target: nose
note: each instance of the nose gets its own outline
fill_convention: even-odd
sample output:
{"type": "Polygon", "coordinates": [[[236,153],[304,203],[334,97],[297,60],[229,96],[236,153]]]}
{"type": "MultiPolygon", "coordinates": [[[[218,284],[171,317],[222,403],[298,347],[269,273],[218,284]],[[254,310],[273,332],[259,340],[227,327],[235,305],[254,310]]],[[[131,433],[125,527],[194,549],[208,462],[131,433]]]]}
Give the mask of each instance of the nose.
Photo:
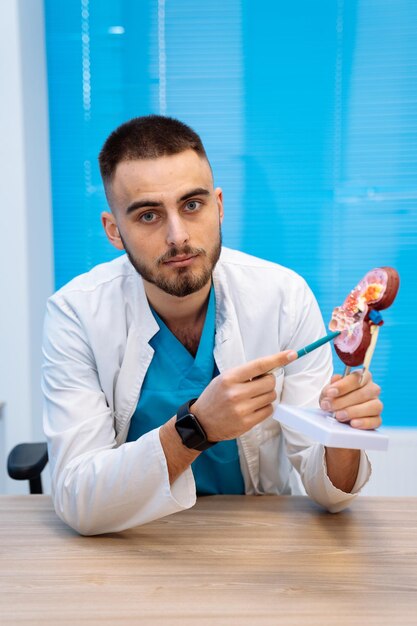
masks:
{"type": "Polygon", "coordinates": [[[170,217],[168,221],[167,235],[166,240],[168,245],[173,246],[181,246],[188,242],[189,238],[189,234],[186,225],[179,215],[175,215],[170,217]]]}

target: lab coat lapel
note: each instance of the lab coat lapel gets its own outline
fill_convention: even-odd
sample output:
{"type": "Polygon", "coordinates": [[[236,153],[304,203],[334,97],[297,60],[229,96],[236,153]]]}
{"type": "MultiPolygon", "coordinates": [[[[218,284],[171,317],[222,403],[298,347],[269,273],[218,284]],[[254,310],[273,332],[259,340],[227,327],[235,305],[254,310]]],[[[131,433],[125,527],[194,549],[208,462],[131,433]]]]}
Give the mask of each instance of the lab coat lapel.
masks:
{"type": "Polygon", "coordinates": [[[126,437],[130,420],[136,408],[141,387],[154,353],[153,349],[149,344],[150,339],[158,332],[159,327],[151,312],[146,296],[142,280],[138,277],[136,293],[132,294],[133,303],[133,320],[128,330],[125,351],[115,386],[114,397],[114,417],[118,443],[123,442],[126,437]]]}
{"type": "MultiPolygon", "coordinates": [[[[215,360],[220,373],[228,369],[242,364],[247,361],[240,332],[239,323],[234,305],[227,291],[227,283],[222,274],[221,268],[217,265],[213,278],[216,297],[216,330],[214,354],[215,360]]],[[[255,493],[259,492],[259,447],[260,441],[259,426],[256,426],[241,436],[237,440],[242,473],[244,477],[246,492],[255,493]]]]}

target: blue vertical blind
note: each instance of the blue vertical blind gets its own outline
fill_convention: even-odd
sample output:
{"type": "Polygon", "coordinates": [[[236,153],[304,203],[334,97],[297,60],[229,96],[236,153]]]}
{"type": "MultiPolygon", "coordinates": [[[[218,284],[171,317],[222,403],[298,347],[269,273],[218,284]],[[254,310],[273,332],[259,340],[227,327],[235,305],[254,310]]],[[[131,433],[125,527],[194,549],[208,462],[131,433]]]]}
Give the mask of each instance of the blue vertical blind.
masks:
{"type": "MultiPolygon", "coordinates": [[[[201,134],[214,169],[216,184],[223,188],[225,199],[224,243],[290,267],[302,274],[312,286],[327,322],[333,309],[368,270],[378,265],[392,265],[399,270],[403,284],[393,308],[387,310],[372,369],[383,390],[386,425],[417,426],[414,412],[412,355],[416,353],[417,341],[412,333],[416,302],[417,226],[417,4],[412,0],[300,0],[296,4],[285,1],[221,0],[79,0],[70,2],[45,0],[50,120],[56,286],[118,254],[106,240],[99,219],[106,205],[97,164],[97,153],[112,128],[134,116],[160,112],[180,118],[201,134]]],[[[343,368],[335,356],[336,371],[343,368]]]]}

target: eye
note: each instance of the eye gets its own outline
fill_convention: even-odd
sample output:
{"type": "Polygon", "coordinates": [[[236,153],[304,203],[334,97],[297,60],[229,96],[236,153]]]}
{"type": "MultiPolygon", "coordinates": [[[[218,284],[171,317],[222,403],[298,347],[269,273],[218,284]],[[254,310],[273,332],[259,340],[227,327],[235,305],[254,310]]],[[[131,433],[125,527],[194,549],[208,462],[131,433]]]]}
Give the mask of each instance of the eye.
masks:
{"type": "Polygon", "coordinates": [[[190,212],[193,212],[199,209],[202,203],[199,201],[195,200],[191,200],[187,202],[185,206],[186,210],[190,212]]]}
{"type": "Polygon", "coordinates": [[[140,221],[146,223],[150,223],[154,222],[157,218],[157,216],[155,212],[149,211],[148,212],[141,214],[139,218],[140,221]]]}

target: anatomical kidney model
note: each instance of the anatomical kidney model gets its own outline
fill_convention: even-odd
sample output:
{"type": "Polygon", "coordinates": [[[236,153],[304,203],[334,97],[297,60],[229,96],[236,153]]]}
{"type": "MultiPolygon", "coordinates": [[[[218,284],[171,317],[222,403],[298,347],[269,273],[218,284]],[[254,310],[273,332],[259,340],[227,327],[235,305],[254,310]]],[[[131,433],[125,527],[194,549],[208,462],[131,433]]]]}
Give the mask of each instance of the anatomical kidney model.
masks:
{"type": "Polygon", "coordinates": [[[353,290],[349,294],[342,305],[334,309],[329,326],[331,331],[341,331],[334,341],[335,350],[339,357],[348,368],[364,364],[364,369],[368,369],[375,347],[379,329],[383,322],[382,317],[378,311],[388,308],[393,303],[399,288],[399,276],[397,271],[390,267],[381,267],[369,271],[353,290]]]}

